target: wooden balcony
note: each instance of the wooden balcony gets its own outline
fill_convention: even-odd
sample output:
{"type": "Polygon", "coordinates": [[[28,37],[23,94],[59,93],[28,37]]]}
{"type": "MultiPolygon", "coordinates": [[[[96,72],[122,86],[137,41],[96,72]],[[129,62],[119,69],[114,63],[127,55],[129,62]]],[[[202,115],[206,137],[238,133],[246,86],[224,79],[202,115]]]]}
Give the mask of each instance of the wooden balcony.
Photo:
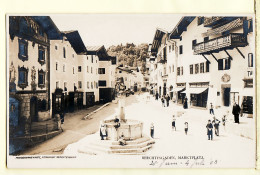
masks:
{"type": "Polygon", "coordinates": [[[219,51],[227,49],[232,49],[236,47],[243,47],[247,45],[248,45],[246,35],[242,34],[229,34],[227,35],[226,35],[216,38],[203,42],[196,44],[193,49],[195,55],[202,54],[207,54],[219,52],[219,51]]]}

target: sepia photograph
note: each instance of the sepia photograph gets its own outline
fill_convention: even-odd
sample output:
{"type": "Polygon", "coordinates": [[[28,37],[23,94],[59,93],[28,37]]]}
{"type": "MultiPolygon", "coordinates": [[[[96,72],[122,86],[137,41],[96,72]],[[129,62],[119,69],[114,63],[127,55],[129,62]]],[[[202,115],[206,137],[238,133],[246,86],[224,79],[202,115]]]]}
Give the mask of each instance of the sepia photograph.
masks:
{"type": "Polygon", "coordinates": [[[255,16],[251,14],[224,15],[220,14],[83,14],[49,14],[31,15],[7,14],[6,19],[6,31],[7,53],[6,63],[7,99],[7,124],[7,168],[14,168],[256,168],[256,88],[255,77],[256,73],[255,32],[255,16]]]}

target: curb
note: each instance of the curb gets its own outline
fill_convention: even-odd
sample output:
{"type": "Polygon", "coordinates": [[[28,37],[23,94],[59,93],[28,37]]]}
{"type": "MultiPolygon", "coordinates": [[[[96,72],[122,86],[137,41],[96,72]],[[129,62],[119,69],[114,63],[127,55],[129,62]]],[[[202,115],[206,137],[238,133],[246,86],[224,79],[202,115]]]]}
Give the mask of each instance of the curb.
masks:
{"type": "Polygon", "coordinates": [[[99,111],[110,104],[111,103],[107,103],[103,105],[97,109],[91,112],[85,116],[84,116],[82,120],[88,120],[92,119],[91,116],[95,113],[99,111]]]}

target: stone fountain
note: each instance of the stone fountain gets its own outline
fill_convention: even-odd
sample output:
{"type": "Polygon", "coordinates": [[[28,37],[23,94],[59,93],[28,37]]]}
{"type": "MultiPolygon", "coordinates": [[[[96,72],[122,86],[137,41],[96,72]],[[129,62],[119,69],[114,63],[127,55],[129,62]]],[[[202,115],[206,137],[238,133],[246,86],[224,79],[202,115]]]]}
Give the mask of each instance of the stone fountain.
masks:
{"type": "Polygon", "coordinates": [[[102,121],[106,126],[107,136],[105,140],[100,140],[100,137],[94,141],[82,146],[78,150],[79,153],[94,154],[110,153],[117,154],[128,154],[133,155],[142,154],[151,148],[155,141],[148,136],[143,135],[143,123],[137,120],[127,119],[125,117],[125,98],[120,97],[119,101],[118,110],[115,119],[110,119],[102,121]],[[124,135],[124,140],[126,141],[126,145],[122,146],[119,144],[118,140],[121,135],[124,135]],[[117,129],[115,121],[118,117],[120,125],[117,129]]]}

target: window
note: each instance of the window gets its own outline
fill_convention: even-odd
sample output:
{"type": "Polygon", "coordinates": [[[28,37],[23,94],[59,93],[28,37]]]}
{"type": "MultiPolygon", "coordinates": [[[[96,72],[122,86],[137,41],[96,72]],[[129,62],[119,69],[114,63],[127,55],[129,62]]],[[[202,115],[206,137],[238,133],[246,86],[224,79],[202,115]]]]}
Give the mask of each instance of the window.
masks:
{"type": "Polygon", "coordinates": [[[58,50],[58,47],[59,46],[55,45],[55,50],[58,50]]]}
{"type": "Polygon", "coordinates": [[[18,67],[19,75],[18,82],[18,86],[23,89],[28,86],[28,67],[27,70],[24,66],[22,67],[18,67]]]}
{"type": "Polygon", "coordinates": [[[122,73],[122,71],[119,71],[119,73],[122,73]]]}
{"type": "Polygon", "coordinates": [[[75,68],[73,66],[73,74],[75,74],[75,68]]]}
{"type": "Polygon", "coordinates": [[[174,72],[174,65],[172,65],[172,72],[174,72]]]}
{"type": "Polygon", "coordinates": [[[89,67],[87,65],[87,72],[89,72],[89,67]]]}
{"type": "Polygon", "coordinates": [[[58,69],[58,62],[56,62],[56,72],[58,69]]]}
{"type": "Polygon", "coordinates": [[[244,87],[247,88],[253,88],[253,79],[247,79],[249,80],[244,80],[244,87]]]}
{"type": "Polygon", "coordinates": [[[105,68],[98,68],[98,73],[101,74],[105,74],[105,68]]]}
{"type": "Polygon", "coordinates": [[[74,58],[74,54],[72,54],[73,59],[74,58]]]}
{"type": "Polygon", "coordinates": [[[96,88],[98,89],[98,81],[96,84],[96,88]]]}
{"type": "Polygon", "coordinates": [[[204,63],[200,63],[200,73],[204,73],[204,63]]]}
{"type": "Polygon", "coordinates": [[[231,62],[230,58],[225,58],[223,59],[218,59],[218,70],[229,70],[231,66],[231,62]]]}
{"type": "Polygon", "coordinates": [[[18,55],[19,59],[21,59],[23,61],[28,60],[28,42],[27,42],[24,40],[19,40],[19,54],[18,55]]]}
{"type": "Polygon", "coordinates": [[[59,81],[57,81],[56,84],[56,89],[60,88],[59,87],[59,81]]]}
{"type": "Polygon", "coordinates": [[[248,55],[248,67],[253,67],[253,55],[254,54],[250,53],[248,55]]]}
{"type": "Polygon", "coordinates": [[[94,80],[94,88],[96,88],[96,82],[94,80]]]}
{"type": "Polygon", "coordinates": [[[104,80],[99,80],[98,85],[99,86],[106,86],[106,81],[104,80]]]}
{"type": "Polygon", "coordinates": [[[169,66],[169,73],[171,73],[171,66],[169,66]]]}
{"type": "Polygon", "coordinates": [[[91,55],[91,60],[92,64],[93,62],[94,58],[93,60],[93,55],[91,55]]]}
{"type": "Polygon", "coordinates": [[[179,46],[179,54],[183,54],[183,46],[181,46],[183,45],[179,46]]]}
{"type": "Polygon", "coordinates": [[[38,85],[40,88],[44,88],[45,86],[45,72],[41,69],[42,70],[38,70],[38,85]]]}
{"type": "Polygon", "coordinates": [[[65,72],[66,71],[65,66],[65,64],[63,64],[63,72],[65,72]]]}
{"type": "Polygon", "coordinates": [[[193,74],[193,65],[190,65],[190,74],[193,74]]]}
{"type": "Polygon", "coordinates": [[[208,41],[209,39],[209,37],[204,37],[204,42],[208,41]]]}
{"type": "Polygon", "coordinates": [[[177,76],[181,75],[180,74],[180,67],[177,67],[177,76]]]}
{"type": "Polygon", "coordinates": [[[171,47],[173,46],[169,45],[169,52],[171,52],[171,47]]]}
{"type": "Polygon", "coordinates": [[[66,58],[66,50],[64,46],[63,49],[63,57],[66,58]]]}
{"type": "Polygon", "coordinates": [[[87,82],[87,87],[89,90],[89,82],[87,82]]]}
{"type": "Polygon", "coordinates": [[[196,38],[195,40],[192,41],[192,49],[193,49],[197,42],[196,38]]]}
{"type": "Polygon", "coordinates": [[[174,45],[172,45],[172,52],[174,49],[174,45]]]}
{"type": "Polygon", "coordinates": [[[93,89],[93,82],[91,82],[91,89],[93,89]]]}
{"type": "Polygon", "coordinates": [[[210,62],[208,61],[206,61],[206,72],[209,72],[210,70],[210,66],[209,68],[210,62]]]}
{"type": "Polygon", "coordinates": [[[82,82],[80,81],[78,81],[78,86],[80,90],[82,87],[82,82]]]}
{"type": "Polygon", "coordinates": [[[78,66],[78,72],[81,72],[81,66],[78,66]]]}
{"type": "Polygon", "coordinates": [[[183,67],[181,67],[180,70],[180,75],[183,75],[183,67]]]}
{"type": "Polygon", "coordinates": [[[64,90],[66,93],[67,89],[67,82],[64,82],[64,90]]]}
{"type": "Polygon", "coordinates": [[[91,73],[93,73],[93,70],[91,66],[91,73]]]}
{"type": "Polygon", "coordinates": [[[38,51],[38,61],[42,66],[45,62],[45,49],[43,47],[39,46],[38,51]]]}
{"type": "Polygon", "coordinates": [[[198,74],[199,72],[199,64],[195,64],[195,74],[198,74]]]}

